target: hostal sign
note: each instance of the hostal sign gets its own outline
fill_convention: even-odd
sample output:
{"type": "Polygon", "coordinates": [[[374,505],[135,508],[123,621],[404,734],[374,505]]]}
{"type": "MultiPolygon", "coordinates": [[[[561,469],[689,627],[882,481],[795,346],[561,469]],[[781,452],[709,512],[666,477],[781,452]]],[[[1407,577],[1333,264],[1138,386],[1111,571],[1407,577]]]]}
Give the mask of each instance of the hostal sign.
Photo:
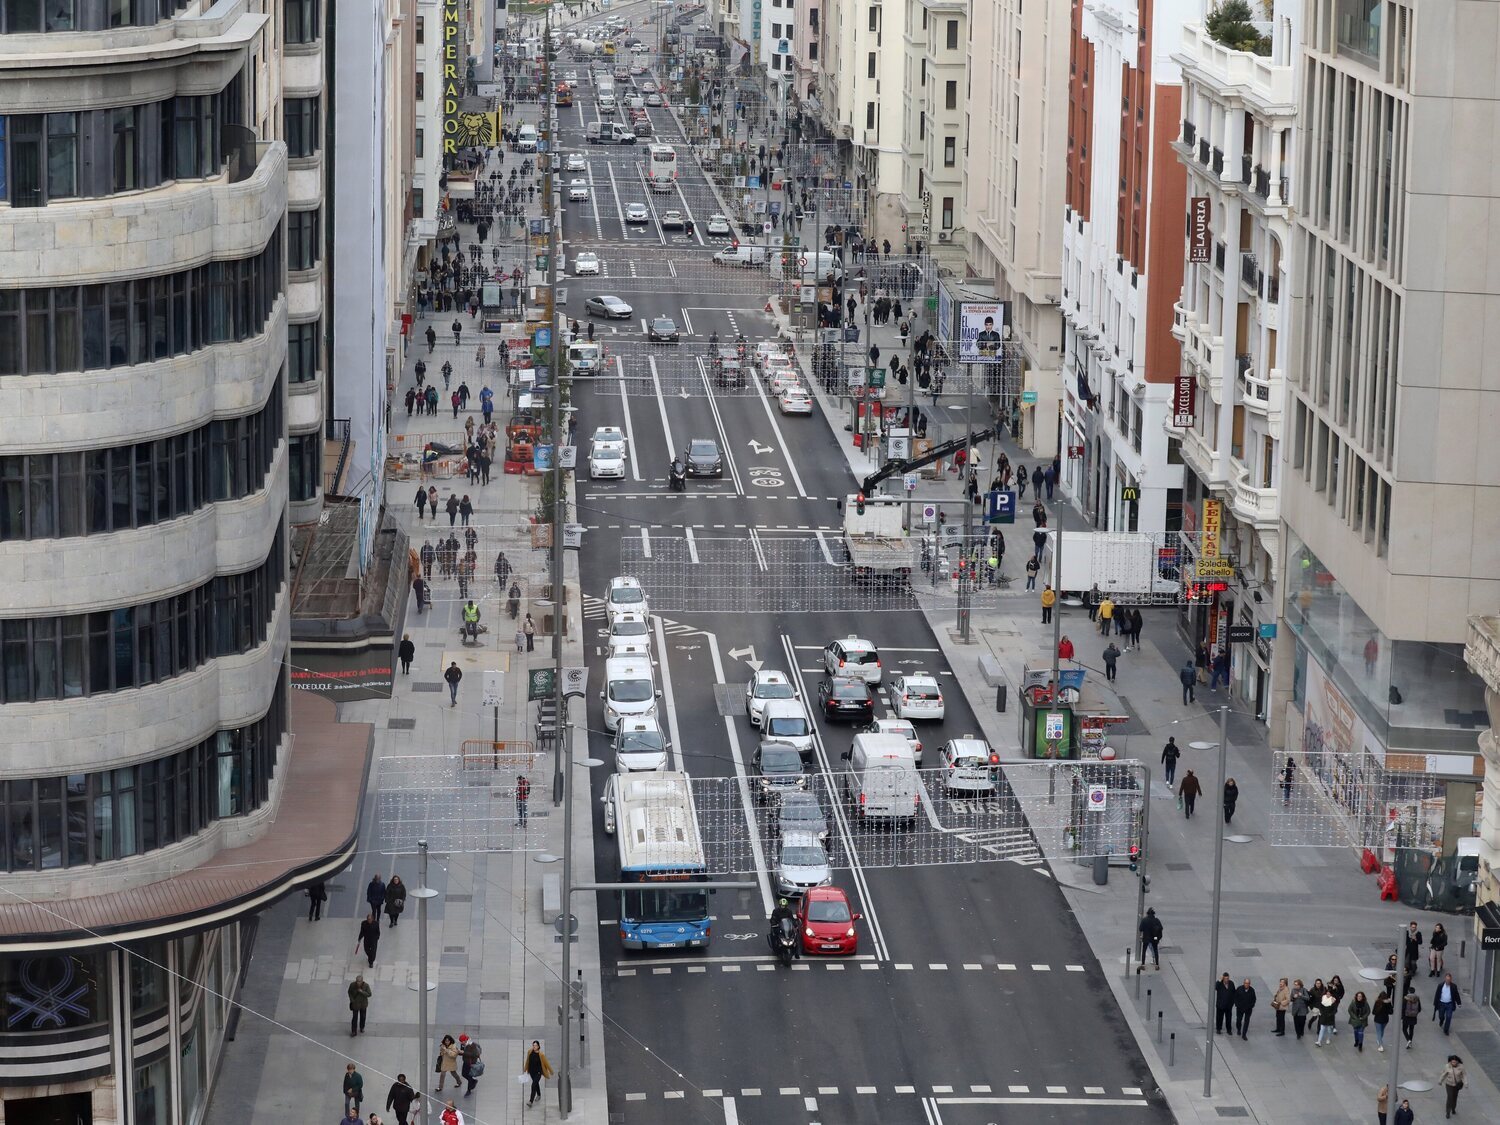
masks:
{"type": "Polygon", "coordinates": [[[457,154],[459,123],[458,119],[459,79],[458,75],[459,57],[460,11],[458,0],[443,0],[443,115],[444,143],[443,150],[445,154],[457,154]]]}

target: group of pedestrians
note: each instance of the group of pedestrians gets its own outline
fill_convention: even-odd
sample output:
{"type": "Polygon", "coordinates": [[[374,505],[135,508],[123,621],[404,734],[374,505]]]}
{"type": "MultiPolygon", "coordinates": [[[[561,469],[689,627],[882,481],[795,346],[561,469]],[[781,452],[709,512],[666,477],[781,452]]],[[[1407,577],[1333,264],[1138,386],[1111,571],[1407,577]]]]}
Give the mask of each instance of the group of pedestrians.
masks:
{"type": "MultiPolygon", "coordinates": [[[[389,884],[377,872],[366,887],[366,898],[369,908],[367,915],[360,925],[355,948],[356,952],[363,951],[371,968],[375,967],[381,936],[380,916],[383,912],[389,919],[389,928],[395,928],[404,909],[407,894],[405,885],[398,875],[392,874],[389,884]]],[[[362,1030],[364,1021],[363,1011],[367,1004],[359,1008],[358,1022],[362,1030]]],[[[351,1035],[355,1034],[355,1018],[351,1014],[351,1035]]],[[[355,1012],[353,991],[351,986],[351,1013],[355,1012]]],[[[368,1002],[368,992],[364,998],[368,1002]]]]}

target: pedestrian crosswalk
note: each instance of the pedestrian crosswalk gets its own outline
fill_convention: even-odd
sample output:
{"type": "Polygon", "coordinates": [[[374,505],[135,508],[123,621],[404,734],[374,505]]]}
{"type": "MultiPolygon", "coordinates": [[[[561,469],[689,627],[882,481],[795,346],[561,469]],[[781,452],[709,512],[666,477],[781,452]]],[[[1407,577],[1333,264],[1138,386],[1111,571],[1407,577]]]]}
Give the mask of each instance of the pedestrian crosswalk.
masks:
{"type": "Polygon", "coordinates": [[[911,1096],[937,1099],[940,1105],[951,1098],[953,1104],[1064,1104],[1114,1106],[1143,1106],[1149,1104],[1149,1096],[1144,1087],[1133,1085],[1115,1085],[999,1082],[934,1084],[924,1083],[887,1083],[790,1086],[686,1089],[666,1089],[650,1092],[625,1092],[622,1099],[627,1103],[640,1103],[654,1100],[748,1098],[804,1098],[804,1109],[815,1112],[818,1106],[805,1104],[818,1098],[911,1096]]]}
{"type": "MultiPolygon", "coordinates": [[[[802,959],[793,962],[791,972],[843,972],[880,971],[884,968],[900,973],[941,972],[986,974],[997,973],[1086,973],[1086,965],[1019,962],[966,962],[960,963],[880,962],[867,955],[853,958],[802,959]]],[[[753,955],[680,959],[668,962],[653,959],[631,966],[616,966],[612,971],[605,967],[603,975],[624,978],[764,972],[778,972],[778,961],[773,955],[753,955]]],[[[601,921],[601,926],[614,926],[614,922],[601,921]]]]}

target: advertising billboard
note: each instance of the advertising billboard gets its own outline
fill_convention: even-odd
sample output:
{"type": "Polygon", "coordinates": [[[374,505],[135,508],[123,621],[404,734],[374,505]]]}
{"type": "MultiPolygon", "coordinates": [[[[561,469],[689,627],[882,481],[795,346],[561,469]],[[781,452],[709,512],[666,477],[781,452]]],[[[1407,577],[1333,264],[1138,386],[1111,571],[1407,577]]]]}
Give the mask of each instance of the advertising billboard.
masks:
{"type": "Polygon", "coordinates": [[[963,363],[998,364],[1003,360],[1003,348],[1008,308],[1006,302],[963,302],[959,307],[958,360],[963,363]]]}

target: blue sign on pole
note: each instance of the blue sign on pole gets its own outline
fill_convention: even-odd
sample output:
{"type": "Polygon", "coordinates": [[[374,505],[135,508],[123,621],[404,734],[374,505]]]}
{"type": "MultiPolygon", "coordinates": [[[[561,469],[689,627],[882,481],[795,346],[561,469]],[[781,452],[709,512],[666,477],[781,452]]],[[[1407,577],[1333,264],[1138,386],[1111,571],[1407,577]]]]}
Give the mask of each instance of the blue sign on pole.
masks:
{"type": "Polygon", "coordinates": [[[750,175],[746,177],[746,187],[752,189],[759,189],[761,186],[760,177],[757,175],[750,175]]]}
{"type": "Polygon", "coordinates": [[[1269,640],[1277,637],[1277,627],[1276,623],[1264,623],[1258,625],[1258,633],[1259,637],[1269,640]]]}
{"type": "Polygon", "coordinates": [[[986,523],[1000,523],[1009,524],[1014,523],[1016,508],[1016,493],[1012,491],[991,490],[986,495],[986,510],[985,519],[986,523]]]}
{"type": "Polygon", "coordinates": [[[549,444],[537,444],[534,448],[533,467],[537,472],[550,471],[552,467],[553,455],[553,446],[549,444]]]}
{"type": "Polygon", "coordinates": [[[535,333],[535,346],[543,348],[550,347],[552,330],[548,327],[538,327],[535,333]]]}

